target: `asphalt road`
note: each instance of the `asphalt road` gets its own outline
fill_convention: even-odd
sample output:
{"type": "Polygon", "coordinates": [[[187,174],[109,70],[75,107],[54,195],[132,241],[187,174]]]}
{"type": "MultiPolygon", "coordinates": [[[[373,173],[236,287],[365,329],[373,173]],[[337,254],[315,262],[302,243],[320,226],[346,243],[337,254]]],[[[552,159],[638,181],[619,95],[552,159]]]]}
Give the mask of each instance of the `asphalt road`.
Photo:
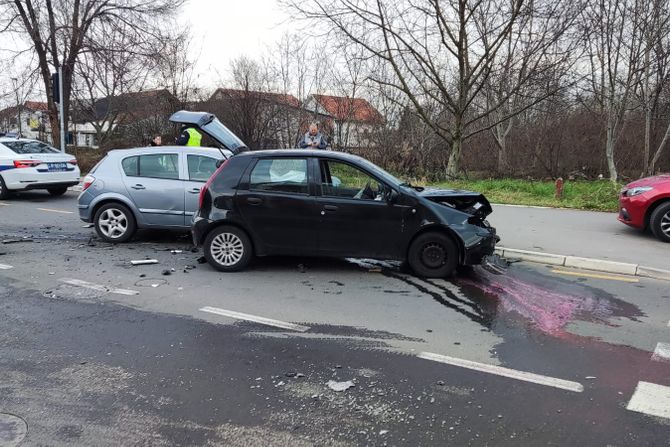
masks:
{"type": "Polygon", "coordinates": [[[502,237],[500,244],[503,247],[572,256],[587,257],[629,263],[670,270],[670,244],[659,241],[649,232],[642,232],[619,222],[616,213],[597,212],[562,209],[536,208],[496,205],[489,220],[498,230],[502,237]]]}
{"type": "Polygon", "coordinates": [[[191,252],[188,236],[163,232],[142,232],[134,242],[116,246],[100,242],[75,216],[73,193],[57,200],[35,192],[0,204],[0,240],[19,240],[0,246],[0,307],[0,444],[12,434],[1,413],[15,415],[27,422],[27,433],[21,445],[334,445],[667,445],[670,434],[670,363],[664,361],[670,344],[670,289],[667,282],[603,275],[517,263],[499,275],[478,268],[450,280],[426,280],[413,277],[393,264],[370,261],[275,258],[257,261],[249,271],[224,275],[197,261],[201,254],[191,252]],[[157,258],[158,265],[130,266],[131,259],[157,258]],[[354,386],[338,393],[327,382],[352,382],[354,386]]]}

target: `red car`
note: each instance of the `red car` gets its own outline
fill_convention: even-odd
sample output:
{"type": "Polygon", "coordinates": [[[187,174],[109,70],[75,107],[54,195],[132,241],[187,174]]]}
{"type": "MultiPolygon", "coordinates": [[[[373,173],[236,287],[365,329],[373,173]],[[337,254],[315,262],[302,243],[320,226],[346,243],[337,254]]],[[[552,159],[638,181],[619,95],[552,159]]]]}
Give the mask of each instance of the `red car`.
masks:
{"type": "Polygon", "coordinates": [[[656,176],[644,178],[628,184],[622,189],[619,200],[620,208],[618,220],[632,227],[644,230],[649,228],[658,239],[665,242],[670,242],[670,173],[656,176]]]}

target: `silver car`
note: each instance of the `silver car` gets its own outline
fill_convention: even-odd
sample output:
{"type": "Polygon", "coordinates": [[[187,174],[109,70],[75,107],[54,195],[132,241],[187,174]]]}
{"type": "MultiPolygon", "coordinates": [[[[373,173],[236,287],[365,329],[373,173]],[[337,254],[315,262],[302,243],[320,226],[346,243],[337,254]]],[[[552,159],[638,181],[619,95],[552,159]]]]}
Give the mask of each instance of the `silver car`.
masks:
{"type": "Polygon", "coordinates": [[[151,228],[162,229],[189,230],[193,216],[199,206],[199,196],[203,185],[217,169],[219,161],[232,155],[229,151],[203,147],[164,146],[111,151],[83,180],[83,190],[78,199],[79,216],[83,221],[93,223],[100,237],[109,242],[124,242],[130,239],[137,229],[151,228]]]}

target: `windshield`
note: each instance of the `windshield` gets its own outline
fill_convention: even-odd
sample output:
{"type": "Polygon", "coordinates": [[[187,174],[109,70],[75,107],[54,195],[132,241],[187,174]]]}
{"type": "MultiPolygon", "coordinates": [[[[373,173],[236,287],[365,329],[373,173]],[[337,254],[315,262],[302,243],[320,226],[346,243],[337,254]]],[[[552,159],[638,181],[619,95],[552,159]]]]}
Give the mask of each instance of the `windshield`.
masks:
{"type": "Polygon", "coordinates": [[[227,149],[235,154],[242,151],[246,146],[238,137],[221,123],[218,119],[215,118],[211,121],[200,128],[222,144],[227,149]]]}
{"type": "Polygon", "coordinates": [[[7,147],[14,152],[18,154],[38,154],[59,153],[60,151],[44,143],[36,141],[6,141],[1,143],[7,147]]]}
{"type": "Polygon", "coordinates": [[[402,186],[408,186],[408,184],[400,180],[380,167],[365,159],[361,158],[360,159],[365,166],[372,171],[382,178],[381,179],[393,186],[399,187],[402,186]]]}

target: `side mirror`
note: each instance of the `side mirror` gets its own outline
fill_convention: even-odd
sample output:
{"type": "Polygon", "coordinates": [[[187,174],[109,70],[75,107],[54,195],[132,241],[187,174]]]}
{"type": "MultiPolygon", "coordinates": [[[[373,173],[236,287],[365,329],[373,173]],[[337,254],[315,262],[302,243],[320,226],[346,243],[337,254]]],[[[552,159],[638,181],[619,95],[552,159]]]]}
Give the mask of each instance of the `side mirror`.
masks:
{"type": "Polygon", "coordinates": [[[400,196],[398,192],[394,189],[390,188],[388,192],[387,190],[386,197],[386,201],[390,204],[395,204],[398,200],[400,196]]]}

